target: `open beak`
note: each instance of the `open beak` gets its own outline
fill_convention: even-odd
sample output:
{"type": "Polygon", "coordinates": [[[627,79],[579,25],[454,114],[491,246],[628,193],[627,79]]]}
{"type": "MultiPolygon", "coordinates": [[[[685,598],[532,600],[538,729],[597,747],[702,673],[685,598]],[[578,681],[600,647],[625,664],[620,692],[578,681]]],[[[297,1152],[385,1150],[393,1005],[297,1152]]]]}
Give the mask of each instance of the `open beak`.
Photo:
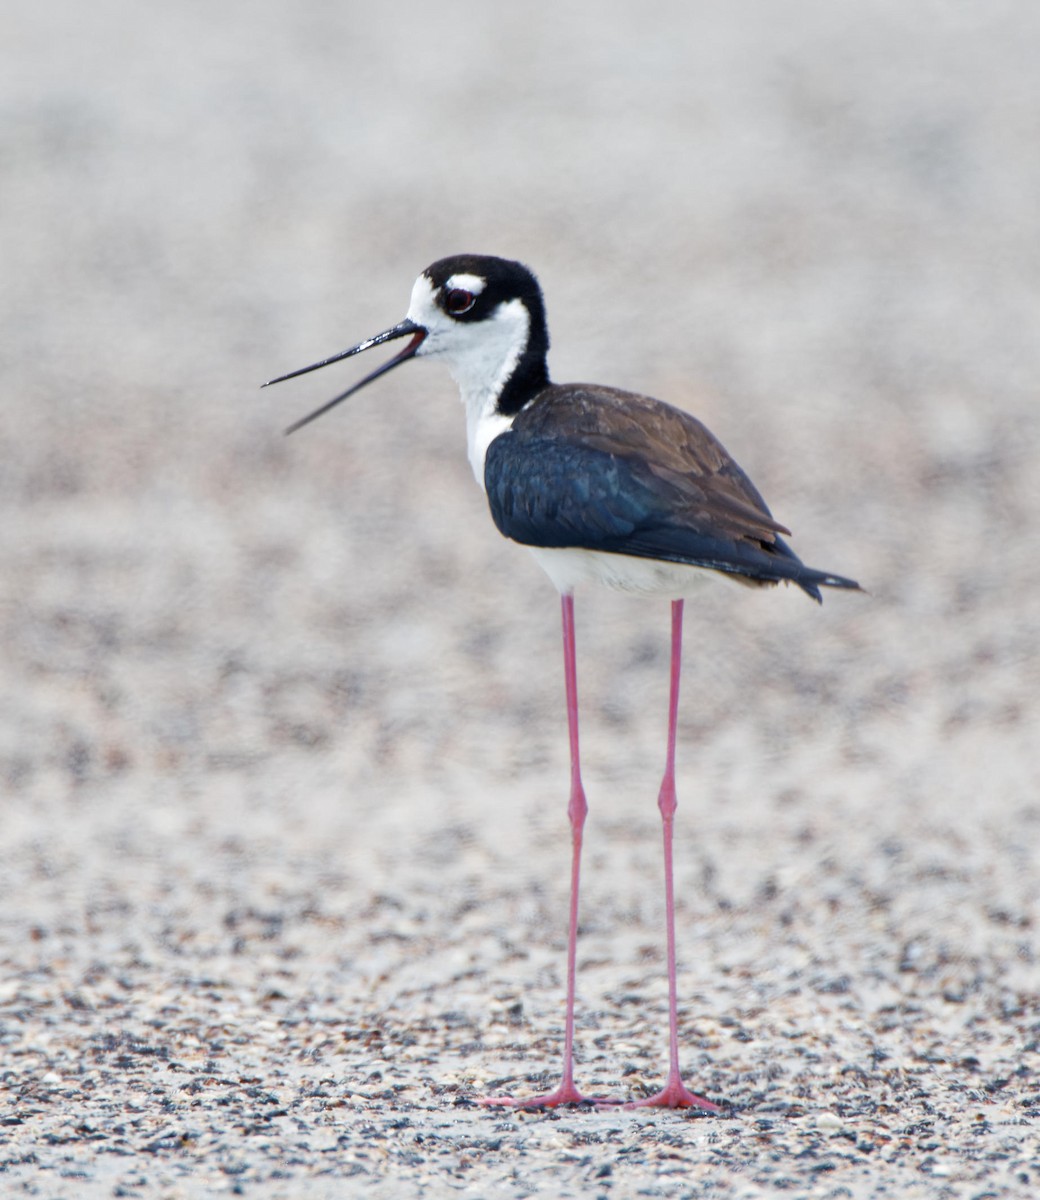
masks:
{"type": "Polygon", "coordinates": [[[345,391],[303,418],[290,425],[285,431],[287,436],[311,422],[374,380],[402,363],[415,356],[427,334],[427,329],[407,319],[399,324],[364,341],[350,349],[324,360],[273,379],[261,386],[266,387],[313,371],[357,354],[388,341],[410,336],[411,340],[400,352],[345,391]]]}

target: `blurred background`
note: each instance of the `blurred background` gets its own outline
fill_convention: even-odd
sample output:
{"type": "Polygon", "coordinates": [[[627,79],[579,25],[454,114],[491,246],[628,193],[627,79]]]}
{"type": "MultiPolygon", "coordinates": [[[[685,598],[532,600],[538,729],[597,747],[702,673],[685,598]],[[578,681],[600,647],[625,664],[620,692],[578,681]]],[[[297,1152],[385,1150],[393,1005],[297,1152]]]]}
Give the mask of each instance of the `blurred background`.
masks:
{"type": "MultiPolygon", "coordinates": [[[[375,365],[350,363],[261,392],[261,381],[339,351],[403,318],[414,276],[432,259],[463,251],[518,257],[537,271],[548,299],[554,378],[629,386],[695,411],[754,478],[806,562],[860,579],[870,596],[828,595],[821,611],[798,594],[707,589],[689,605],[680,755],[680,884],[691,907],[746,919],[747,960],[772,943],[760,901],[783,897],[811,928],[821,889],[898,897],[877,954],[930,938],[932,967],[972,954],[1013,987],[1019,924],[1035,901],[1036,789],[1040,379],[1040,10],[1027,3],[600,3],[595,6],[179,0],[161,5],[57,0],[7,11],[0,48],[0,498],[0,824],[0,891],[21,901],[6,913],[15,965],[59,939],[69,964],[171,936],[230,955],[227,914],[252,905],[302,913],[318,903],[344,923],[387,894],[454,929],[467,903],[552,945],[563,922],[566,748],[556,596],[531,559],[496,534],[467,466],[462,413],[446,371],[417,362],[288,440],[281,429],[375,365]]],[[[594,593],[579,600],[579,667],[591,816],[587,901],[592,935],[658,922],[656,805],[667,687],[668,607],[594,593]]],[[[359,941],[357,993],[390,1005],[405,953],[374,983],[359,941]]],[[[342,928],[319,948],[348,1008],[350,935],[342,928]]]]}
{"type": "MultiPolygon", "coordinates": [[[[839,708],[891,672],[887,703],[902,704],[923,669],[968,653],[983,626],[993,626],[991,655],[1032,671],[1038,332],[1036,17],[1028,5],[705,5],[599,6],[596,19],[555,7],[322,4],[172,4],[155,11],[103,0],[84,18],[73,4],[8,14],[3,51],[2,349],[4,712],[1,779],[10,792],[52,796],[134,770],[150,781],[176,770],[247,769],[312,740],[318,753],[370,754],[374,700],[424,727],[394,742],[467,735],[516,704],[556,697],[556,602],[532,564],[494,535],[465,465],[462,419],[447,374],[423,364],[389,379],[305,434],[284,441],[282,427],[351,380],[351,365],[261,394],[260,380],[339,350],[402,317],[413,277],[433,258],[464,250],[520,257],[538,271],[549,301],[555,378],[605,381],[659,395],[700,414],[754,477],[808,561],[862,578],[875,602],[832,598],[821,615],[791,596],[706,598],[702,636],[691,612],[690,681],[711,686],[701,721],[770,671],[818,673],[839,708]],[[545,663],[515,657],[536,638],[545,663]]],[[[665,614],[594,596],[583,614],[611,630],[588,647],[609,683],[599,702],[622,709],[645,682],[616,639],[662,661],[665,614]]],[[[985,677],[973,670],[963,704],[984,706],[985,677]]]]}

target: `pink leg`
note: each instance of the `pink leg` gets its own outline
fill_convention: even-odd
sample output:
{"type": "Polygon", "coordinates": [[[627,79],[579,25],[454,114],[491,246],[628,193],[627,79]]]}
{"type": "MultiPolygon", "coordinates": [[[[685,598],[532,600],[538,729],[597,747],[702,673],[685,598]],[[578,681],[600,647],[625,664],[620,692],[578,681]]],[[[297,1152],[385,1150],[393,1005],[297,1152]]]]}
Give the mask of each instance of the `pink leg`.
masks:
{"type": "Polygon", "coordinates": [[[561,1081],[552,1092],[523,1099],[505,1098],[482,1099],[481,1103],[492,1105],[507,1105],[520,1108],[549,1107],[592,1100],[596,1103],[610,1103],[599,1098],[584,1097],[576,1088],[573,1081],[574,1016],[576,985],[576,962],[580,869],[583,829],[587,811],[587,804],[580,773],[580,765],[573,595],[565,594],[562,598],[562,611],[565,677],[571,760],[571,782],[568,812],[572,836],[571,881],[568,940],[564,1060],[561,1081]]]}
{"type": "Polygon", "coordinates": [[[666,1084],[660,1092],[646,1099],[631,1103],[628,1107],[658,1106],[663,1107],[697,1107],[712,1111],[720,1111],[717,1105],[691,1092],[683,1083],[679,1066],[677,978],[673,870],[673,825],[677,803],[675,781],[676,730],[681,667],[683,600],[672,602],[672,631],[669,721],[666,767],[659,795],[658,805],[662,816],[663,830],[668,982],[669,986],[669,1072],[666,1084]]]}

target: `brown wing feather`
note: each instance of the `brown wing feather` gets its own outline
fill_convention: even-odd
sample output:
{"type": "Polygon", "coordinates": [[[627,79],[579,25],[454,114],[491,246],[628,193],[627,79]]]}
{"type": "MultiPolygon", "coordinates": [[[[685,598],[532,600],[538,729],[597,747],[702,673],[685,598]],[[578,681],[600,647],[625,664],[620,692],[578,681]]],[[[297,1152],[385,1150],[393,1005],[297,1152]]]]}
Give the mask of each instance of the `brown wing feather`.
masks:
{"type": "Polygon", "coordinates": [[[592,448],[624,458],[638,458],[672,490],[677,501],[674,516],[679,522],[685,512],[693,526],[706,521],[735,538],[771,545],[776,535],[790,532],[775,520],[754,485],[713,434],[692,415],[653,398],[594,385],[551,385],[551,403],[540,406],[537,399],[520,415],[533,431],[542,417],[551,418],[553,430],[574,434],[592,448]]]}

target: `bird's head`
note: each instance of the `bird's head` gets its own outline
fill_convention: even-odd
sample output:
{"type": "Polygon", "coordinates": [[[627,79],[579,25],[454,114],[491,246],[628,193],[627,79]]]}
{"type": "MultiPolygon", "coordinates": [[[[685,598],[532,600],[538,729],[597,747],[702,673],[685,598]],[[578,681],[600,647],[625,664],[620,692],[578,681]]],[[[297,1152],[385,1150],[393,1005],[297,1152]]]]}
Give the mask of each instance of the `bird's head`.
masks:
{"type": "Polygon", "coordinates": [[[496,257],[464,254],[442,259],[428,266],[415,281],[405,320],[337,355],[269,381],[273,384],[324,367],[391,340],[409,338],[403,349],[366,377],[286,430],[292,432],[318,417],[377,378],[413,357],[442,358],[456,379],[464,396],[490,392],[506,410],[510,402],[516,410],[527,396],[548,382],[546,360],[548,337],[542,292],[534,275],[524,264],[496,257]]]}

